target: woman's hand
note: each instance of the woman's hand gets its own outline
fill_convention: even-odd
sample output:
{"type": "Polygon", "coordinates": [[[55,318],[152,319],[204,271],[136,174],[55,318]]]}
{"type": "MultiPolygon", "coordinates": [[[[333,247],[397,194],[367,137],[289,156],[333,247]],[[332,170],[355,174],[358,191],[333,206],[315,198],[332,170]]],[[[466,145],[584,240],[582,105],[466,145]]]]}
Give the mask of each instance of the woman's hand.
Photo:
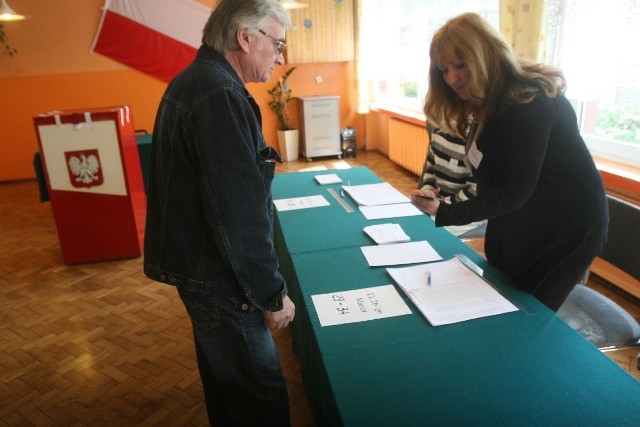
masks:
{"type": "Polygon", "coordinates": [[[430,215],[436,215],[440,204],[439,194],[441,190],[438,188],[434,190],[418,190],[414,191],[411,195],[411,199],[414,204],[420,209],[424,212],[430,215]]]}

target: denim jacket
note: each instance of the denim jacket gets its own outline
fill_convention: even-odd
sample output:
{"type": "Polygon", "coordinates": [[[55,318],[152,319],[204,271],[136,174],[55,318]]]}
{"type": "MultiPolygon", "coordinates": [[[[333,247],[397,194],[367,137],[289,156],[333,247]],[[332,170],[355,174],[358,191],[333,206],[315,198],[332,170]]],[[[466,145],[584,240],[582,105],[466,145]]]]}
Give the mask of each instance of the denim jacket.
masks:
{"type": "Polygon", "coordinates": [[[282,300],[288,290],[278,270],[278,261],[273,244],[273,207],[271,185],[275,172],[275,160],[280,160],[277,152],[268,147],[262,134],[260,109],[236,73],[222,55],[202,45],[193,62],[170,83],[161,100],[154,127],[150,165],[144,250],[144,273],[149,278],[187,290],[209,294],[242,295],[259,309],[273,311],[282,310],[282,300]]]}

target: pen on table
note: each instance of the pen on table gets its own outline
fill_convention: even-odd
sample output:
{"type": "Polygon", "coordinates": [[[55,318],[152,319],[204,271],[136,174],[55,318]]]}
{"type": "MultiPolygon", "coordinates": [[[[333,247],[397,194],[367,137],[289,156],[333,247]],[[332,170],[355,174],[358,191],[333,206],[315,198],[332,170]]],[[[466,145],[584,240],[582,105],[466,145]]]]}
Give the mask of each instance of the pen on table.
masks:
{"type": "MultiPolygon", "coordinates": [[[[344,187],[343,187],[341,192],[341,196],[344,197],[345,195],[344,187]]],[[[347,186],[351,187],[350,186],[350,180],[348,180],[348,182],[347,186]]]]}

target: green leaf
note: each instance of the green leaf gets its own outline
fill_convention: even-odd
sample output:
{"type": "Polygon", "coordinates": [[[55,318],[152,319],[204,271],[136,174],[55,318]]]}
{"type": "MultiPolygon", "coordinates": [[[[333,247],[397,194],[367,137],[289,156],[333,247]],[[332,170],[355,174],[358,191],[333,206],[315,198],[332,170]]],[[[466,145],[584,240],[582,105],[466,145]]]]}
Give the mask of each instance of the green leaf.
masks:
{"type": "Polygon", "coordinates": [[[277,83],[270,89],[266,92],[272,97],[268,104],[270,108],[274,110],[278,119],[280,130],[287,130],[291,129],[289,125],[289,120],[287,104],[292,99],[292,90],[290,89],[287,81],[292,72],[297,68],[295,67],[291,67],[285,71],[285,73],[279,77],[277,83]]]}

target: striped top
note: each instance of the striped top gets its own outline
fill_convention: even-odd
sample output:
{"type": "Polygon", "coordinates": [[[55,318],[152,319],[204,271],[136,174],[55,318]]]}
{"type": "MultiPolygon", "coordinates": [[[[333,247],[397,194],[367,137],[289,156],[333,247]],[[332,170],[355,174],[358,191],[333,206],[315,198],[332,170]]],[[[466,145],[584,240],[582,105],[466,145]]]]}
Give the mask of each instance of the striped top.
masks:
{"type": "Polygon", "coordinates": [[[419,189],[432,190],[440,188],[440,195],[449,203],[467,200],[476,196],[476,181],[471,172],[464,163],[465,151],[465,140],[446,133],[435,127],[428,126],[430,140],[429,149],[419,184],[419,189]]]}

